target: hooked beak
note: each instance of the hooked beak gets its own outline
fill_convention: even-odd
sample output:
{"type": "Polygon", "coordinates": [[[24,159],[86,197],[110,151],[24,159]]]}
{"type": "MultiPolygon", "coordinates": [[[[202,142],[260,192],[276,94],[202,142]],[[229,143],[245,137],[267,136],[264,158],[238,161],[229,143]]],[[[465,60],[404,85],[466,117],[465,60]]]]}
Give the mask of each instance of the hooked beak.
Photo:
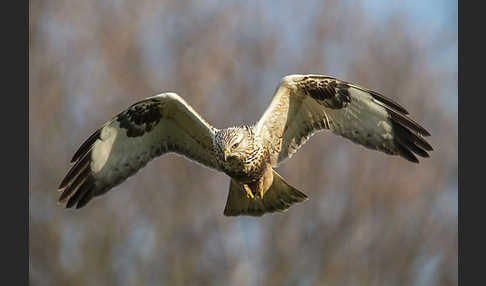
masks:
{"type": "Polygon", "coordinates": [[[224,149],[224,157],[223,157],[225,162],[226,161],[227,161],[228,156],[229,158],[230,152],[226,149],[224,149]]]}

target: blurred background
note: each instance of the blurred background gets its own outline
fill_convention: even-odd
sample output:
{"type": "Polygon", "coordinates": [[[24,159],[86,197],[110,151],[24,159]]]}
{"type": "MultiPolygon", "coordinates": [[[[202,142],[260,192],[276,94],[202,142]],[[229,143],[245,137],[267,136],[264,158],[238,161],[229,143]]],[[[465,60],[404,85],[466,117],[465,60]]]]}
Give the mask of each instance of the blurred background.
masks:
{"type": "Polygon", "coordinates": [[[85,1],[31,0],[29,32],[29,274],[31,285],[456,285],[458,278],[458,160],[457,156],[458,112],[457,51],[458,47],[457,1],[377,1],[223,1],[89,0],[85,1]],[[229,177],[172,154],[159,158],[124,183],[80,210],[67,210],[57,204],[57,186],[69,168],[69,160],[79,146],[95,129],[135,101],[166,91],[176,91],[216,128],[245,123],[255,123],[267,106],[280,79],[287,74],[326,74],[373,89],[397,101],[409,110],[413,118],[432,133],[428,140],[436,150],[418,165],[355,145],[326,131],[315,136],[277,170],[289,183],[310,196],[309,200],[281,214],[268,214],[260,218],[223,216],[229,183],[229,177]]]}

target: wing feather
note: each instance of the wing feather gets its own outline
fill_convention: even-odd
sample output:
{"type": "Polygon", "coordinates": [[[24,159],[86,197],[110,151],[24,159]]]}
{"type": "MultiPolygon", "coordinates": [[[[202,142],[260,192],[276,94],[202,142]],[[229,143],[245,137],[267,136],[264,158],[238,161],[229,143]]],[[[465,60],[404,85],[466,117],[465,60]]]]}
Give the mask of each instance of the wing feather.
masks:
{"type": "Polygon", "coordinates": [[[84,207],[93,197],[103,194],[135,173],[153,159],[168,152],[175,152],[213,169],[220,170],[213,150],[213,140],[216,130],[196,113],[181,97],[174,93],[166,93],[147,98],[132,105],[109,121],[91,135],[80,147],[72,158],[73,165],[59,186],[60,195],[59,202],[63,203],[67,202],[66,207],[84,207]]]}
{"type": "Polygon", "coordinates": [[[291,157],[314,133],[327,129],[356,143],[371,149],[378,150],[393,155],[399,155],[412,162],[419,162],[414,154],[424,157],[429,157],[427,151],[434,150],[423,137],[431,134],[417,123],[407,116],[408,112],[405,108],[392,100],[378,93],[362,87],[330,77],[319,75],[291,75],[283,78],[276,90],[273,99],[257,124],[257,133],[264,138],[266,146],[269,150],[272,165],[276,166],[286,159],[291,157]]]}

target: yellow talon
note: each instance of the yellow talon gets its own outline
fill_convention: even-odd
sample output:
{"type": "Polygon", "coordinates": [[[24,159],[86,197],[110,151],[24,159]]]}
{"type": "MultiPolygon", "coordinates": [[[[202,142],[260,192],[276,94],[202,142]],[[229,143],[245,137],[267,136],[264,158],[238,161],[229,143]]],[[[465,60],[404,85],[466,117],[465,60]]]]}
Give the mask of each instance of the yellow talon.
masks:
{"type": "Polygon", "coordinates": [[[248,185],[245,184],[243,185],[246,192],[247,198],[249,198],[254,199],[255,197],[252,192],[248,185]]]}

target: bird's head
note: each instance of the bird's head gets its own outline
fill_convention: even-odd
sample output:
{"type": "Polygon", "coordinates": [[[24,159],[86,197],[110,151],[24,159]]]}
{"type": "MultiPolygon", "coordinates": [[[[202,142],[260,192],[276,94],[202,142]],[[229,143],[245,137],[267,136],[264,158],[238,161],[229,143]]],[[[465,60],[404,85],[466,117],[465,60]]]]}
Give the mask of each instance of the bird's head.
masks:
{"type": "Polygon", "coordinates": [[[235,159],[239,159],[240,161],[244,161],[246,157],[248,157],[248,152],[253,149],[253,138],[251,128],[244,126],[242,127],[233,127],[225,129],[220,130],[216,133],[215,138],[215,143],[218,149],[217,152],[221,159],[226,162],[227,161],[235,159]]]}

